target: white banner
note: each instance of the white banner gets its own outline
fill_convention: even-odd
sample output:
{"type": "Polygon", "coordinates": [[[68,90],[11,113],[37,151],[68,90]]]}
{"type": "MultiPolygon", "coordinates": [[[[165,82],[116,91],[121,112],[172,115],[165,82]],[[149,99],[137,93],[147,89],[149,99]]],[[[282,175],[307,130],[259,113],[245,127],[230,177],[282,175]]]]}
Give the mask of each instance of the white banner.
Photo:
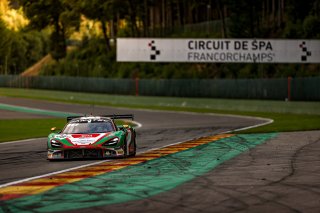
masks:
{"type": "Polygon", "coordinates": [[[320,63],[320,40],[310,40],[260,39],[170,39],[148,38],[139,39],[133,38],[117,38],[117,61],[122,62],[200,62],[209,63],[213,62],[226,63],[320,63]]]}

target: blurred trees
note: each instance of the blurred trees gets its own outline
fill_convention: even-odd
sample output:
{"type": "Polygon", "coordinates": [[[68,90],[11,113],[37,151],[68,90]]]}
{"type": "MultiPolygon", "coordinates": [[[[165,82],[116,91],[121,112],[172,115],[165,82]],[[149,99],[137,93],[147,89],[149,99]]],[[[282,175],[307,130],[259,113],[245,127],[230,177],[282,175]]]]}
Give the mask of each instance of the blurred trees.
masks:
{"type": "Polygon", "coordinates": [[[2,20],[0,20],[0,58],[0,72],[7,73],[8,65],[7,67],[10,48],[10,36],[9,31],[2,20]]]}
{"type": "MultiPolygon", "coordinates": [[[[204,78],[215,78],[220,77],[235,78],[248,76],[253,77],[277,77],[289,74],[283,70],[290,66],[280,65],[215,64],[129,64],[115,62],[115,47],[111,41],[118,37],[183,37],[236,38],[305,38],[320,39],[320,0],[244,0],[240,1],[234,0],[31,0],[11,0],[11,4],[18,8],[22,6],[24,12],[30,21],[29,25],[18,32],[12,32],[0,19],[0,73],[18,73],[31,63],[35,61],[48,50],[47,39],[40,33],[36,33],[31,29],[44,30],[50,33],[49,40],[50,53],[59,63],[46,68],[46,74],[53,74],[112,77],[128,77],[138,74],[142,77],[171,78],[195,77],[204,78]],[[81,17],[96,21],[101,25],[101,36],[86,36],[79,42],[78,49],[68,55],[66,52],[67,42],[73,32],[79,29],[81,17]],[[181,72],[182,68],[186,72],[181,72]]],[[[319,70],[319,66],[306,65],[304,75],[313,75],[319,70]]],[[[298,66],[291,66],[292,72],[297,72],[298,66]]],[[[0,4],[0,9],[4,5],[0,4]]]]}
{"type": "Polygon", "coordinates": [[[115,0],[36,0],[32,1],[24,0],[19,0],[27,16],[31,22],[31,26],[41,29],[51,26],[53,30],[52,35],[52,51],[57,59],[65,57],[65,41],[68,37],[66,31],[73,29],[78,29],[81,15],[93,20],[100,22],[103,37],[105,41],[106,49],[110,51],[110,38],[115,38],[119,36],[136,37],[160,37],[164,36],[169,37],[173,35],[178,36],[172,29],[185,27],[199,23],[207,23],[205,32],[197,32],[201,36],[212,37],[247,38],[252,37],[259,38],[278,37],[276,38],[287,37],[291,38],[306,37],[316,37],[319,33],[319,10],[320,0],[262,0],[258,1],[254,0],[245,0],[241,1],[231,0],[115,0]],[[213,28],[214,21],[220,22],[220,29],[214,33],[209,29],[213,28]]]}
{"type": "Polygon", "coordinates": [[[78,51],[69,55],[64,62],[49,67],[43,72],[47,74],[93,76],[127,78],[138,76],[142,78],[251,78],[257,77],[262,78],[297,76],[308,76],[319,75],[319,65],[306,65],[302,66],[292,65],[258,64],[200,64],[166,63],[157,64],[141,63],[114,63],[115,57],[115,52],[109,42],[110,38],[123,37],[201,37],[224,38],[319,38],[320,31],[319,22],[320,0],[312,0],[308,1],[302,0],[246,0],[240,1],[230,0],[126,0],[80,0],[80,12],[88,18],[100,21],[105,41],[103,47],[98,38],[92,38],[88,41],[83,42],[78,51]],[[183,30],[179,31],[174,29],[187,29],[188,26],[205,26],[197,30],[189,31],[183,30]],[[218,28],[212,24],[220,23],[218,28]],[[215,27],[215,31],[210,30],[215,27]]]}
{"type": "Polygon", "coordinates": [[[0,74],[19,74],[42,58],[48,51],[46,43],[47,43],[45,36],[43,34],[34,31],[19,33],[5,29],[3,31],[3,23],[0,21],[0,74]]]}
{"type": "MultiPolygon", "coordinates": [[[[5,13],[5,11],[1,9],[0,18],[0,74],[18,74],[23,71],[43,57],[48,51],[47,48],[47,40],[43,33],[34,31],[26,31],[22,30],[18,31],[16,30],[20,27],[16,27],[21,23],[17,23],[18,25],[10,25],[9,27],[7,22],[4,22],[1,15],[5,13]]],[[[5,2],[1,2],[3,7],[5,2]]]]}
{"type": "Polygon", "coordinates": [[[117,30],[115,25],[114,24],[114,20],[118,18],[116,16],[125,11],[123,9],[127,7],[126,5],[127,3],[126,1],[116,0],[100,1],[102,0],[78,0],[78,4],[79,10],[83,15],[92,20],[96,20],[100,22],[103,36],[105,41],[107,51],[111,51],[110,42],[110,36],[114,36],[116,30],[117,30]],[[108,33],[107,24],[109,27],[109,31],[108,33]]]}
{"type": "Polygon", "coordinates": [[[41,30],[51,26],[53,30],[50,37],[50,51],[53,58],[58,59],[64,58],[66,55],[66,39],[69,31],[74,28],[78,28],[80,24],[80,15],[77,4],[77,0],[36,0],[32,1],[26,0],[18,0],[23,8],[26,15],[30,20],[30,25],[36,29],[41,30]]]}
{"type": "Polygon", "coordinates": [[[306,38],[320,38],[320,0],[307,1],[297,0],[289,0],[288,13],[287,29],[286,33],[286,37],[293,38],[305,37],[306,38]]]}

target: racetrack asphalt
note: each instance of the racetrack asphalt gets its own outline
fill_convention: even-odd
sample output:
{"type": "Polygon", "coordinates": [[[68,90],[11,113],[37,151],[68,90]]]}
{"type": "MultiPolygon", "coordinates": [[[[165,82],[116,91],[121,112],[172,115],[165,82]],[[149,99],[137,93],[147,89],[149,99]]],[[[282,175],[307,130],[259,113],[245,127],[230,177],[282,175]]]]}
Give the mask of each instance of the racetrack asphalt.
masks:
{"type": "MultiPolygon", "coordinates": [[[[78,209],[70,212],[117,212],[121,211],[130,212],[273,212],[319,212],[320,206],[320,131],[311,131],[307,132],[279,133],[276,137],[225,162],[216,168],[204,174],[169,191],[140,200],[85,209],[78,209]]],[[[139,153],[150,149],[207,135],[211,135],[260,123],[263,121],[249,118],[169,112],[163,112],[96,107],[81,105],[75,105],[38,101],[9,98],[0,98],[1,103],[39,108],[51,110],[81,113],[89,113],[94,110],[93,114],[131,113],[135,114],[136,121],[142,123],[142,128],[137,130],[139,141],[139,153]]],[[[94,162],[96,161],[80,161],[46,162],[45,139],[35,139],[14,143],[0,144],[0,168],[1,176],[0,183],[6,183],[11,181],[94,162]]],[[[183,165],[172,161],[180,170],[183,174],[183,165]]]]}
{"type": "MultiPolygon", "coordinates": [[[[137,138],[138,152],[144,152],[148,150],[165,146],[174,143],[186,141],[195,138],[216,134],[266,122],[258,119],[241,117],[187,113],[159,111],[153,111],[130,109],[97,106],[87,105],[71,104],[34,100],[15,98],[0,97],[0,103],[18,106],[57,111],[98,115],[109,114],[124,114],[133,113],[136,121],[142,124],[141,128],[137,129],[137,138]]],[[[0,170],[1,174],[0,179],[0,184],[6,183],[53,172],[95,162],[95,160],[74,161],[56,162],[48,162],[46,159],[46,138],[39,138],[13,143],[0,143],[0,170]]],[[[26,117],[30,117],[34,116],[39,119],[39,115],[34,115],[23,113],[18,113],[14,114],[10,111],[1,111],[0,118],[8,118],[8,114],[13,118],[26,117]]]]}
{"type": "Polygon", "coordinates": [[[172,190],[142,200],[87,209],[82,209],[74,211],[67,211],[70,213],[88,212],[90,210],[96,212],[106,212],[115,213],[120,211],[125,212],[152,212],[156,213],[167,212],[186,212],[190,213],[197,212],[264,212],[291,213],[295,212],[318,213],[320,208],[320,131],[310,131],[306,132],[281,133],[277,137],[266,142],[230,160],[225,162],[213,170],[190,181],[179,186],[172,190]]]}

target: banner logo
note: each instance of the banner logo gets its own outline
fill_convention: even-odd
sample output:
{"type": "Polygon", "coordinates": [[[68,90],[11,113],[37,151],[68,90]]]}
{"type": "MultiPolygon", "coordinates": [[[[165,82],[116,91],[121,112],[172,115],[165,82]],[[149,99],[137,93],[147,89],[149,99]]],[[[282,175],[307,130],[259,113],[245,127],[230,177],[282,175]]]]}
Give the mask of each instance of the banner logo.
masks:
{"type": "Polygon", "coordinates": [[[306,48],[306,44],[304,41],[299,45],[302,50],[303,54],[301,57],[301,61],[307,61],[308,56],[311,56],[311,51],[308,51],[307,46],[306,48]]]}
{"type": "Polygon", "coordinates": [[[155,44],[155,41],[153,40],[147,45],[150,47],[151,51],[150,60],[156,60],[157,56],[160,55],[160,50],[158,50],[155,44]]]}

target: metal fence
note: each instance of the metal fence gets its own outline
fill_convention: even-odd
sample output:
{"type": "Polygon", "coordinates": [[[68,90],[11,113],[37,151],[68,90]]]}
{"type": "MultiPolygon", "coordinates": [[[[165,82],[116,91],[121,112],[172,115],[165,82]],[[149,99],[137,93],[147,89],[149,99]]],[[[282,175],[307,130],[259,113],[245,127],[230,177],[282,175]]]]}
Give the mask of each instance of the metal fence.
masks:
{"type": "Polygon", "coordinates": [[[115,79],[93,78],[71,77],[58,77],[46,76],[28,77],[4,75],[0,75],[0,87],[25,88],[56,90],[68,91],[91,92],[111,94],[133,95],[138,94],[144,96],[162,96],[185,97],[198,97],[221,98],[254,99],[285,100],[285,99],[309,101],[320,101],[320,77],[305,78],[281,79],[215,79],[211,80],[207,79],[162,79],[158,80],[148,79],[115,79]]]}
{"type": "Polygon", "coordinates": [[[128,79],[113,79],[95,78],[73,77],[67,77],[61,76],[57,77],[53,76],[7,76],[0,75],[0,87],[25,88],[40,89],[57,90],[68,91],[91,92],[101,93],[116,94],[135,94],[134,92],[135,84],[134,80],[128,79]]]}
{"type": "Polygon", "coordinates": [[[141,80],[139,88],[141,95],[145,95],[168,96],[191,97],[202,97],[225,98],[250,99],[283,99],[287,97],[287,90],[286,79],[264,80],[241,79],[237,80],[225,79],[218,79],[214,80],[141,80]]]}
{"type": "Polygon", "coordinates": [[[320,99],[320,77],[311,77],[307,78],[293,78],[291,82],[291,99],[294,100],[319,101],[320,99]]]}

